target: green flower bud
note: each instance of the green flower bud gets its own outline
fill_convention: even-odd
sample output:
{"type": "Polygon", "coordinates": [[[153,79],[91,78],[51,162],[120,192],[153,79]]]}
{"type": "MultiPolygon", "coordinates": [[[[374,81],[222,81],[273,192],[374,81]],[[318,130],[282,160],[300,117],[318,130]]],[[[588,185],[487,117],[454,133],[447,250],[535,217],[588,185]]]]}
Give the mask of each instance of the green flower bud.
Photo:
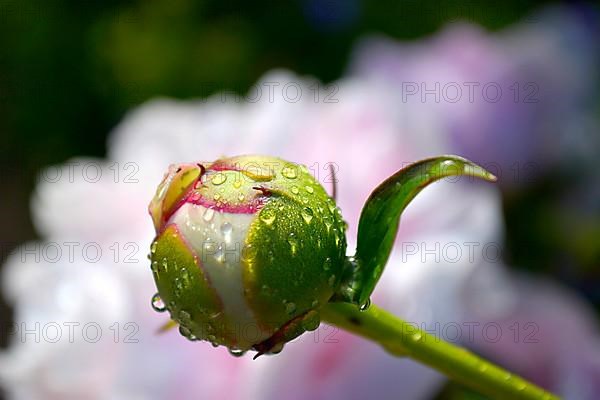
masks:
{"type": "Polygon", "coordinates": [[[151,264],[159,296],[154,299],[156,309],[169,311],[171,317],[180,327],[180,332],[190,339],[208,340],[215,345],[224,345],[237,354],[252,348],[262,353],[279,351],[284,343],[304,332],[319,327],[319,309],[330,300],[340,285],[346,262],[345,224],[335,203],[305,167],[272,157],[258,156],[241,156],[221,159],[211,163],[185,164],[170,167],[149,207],[157,235],[151,247],[151,264]]]}

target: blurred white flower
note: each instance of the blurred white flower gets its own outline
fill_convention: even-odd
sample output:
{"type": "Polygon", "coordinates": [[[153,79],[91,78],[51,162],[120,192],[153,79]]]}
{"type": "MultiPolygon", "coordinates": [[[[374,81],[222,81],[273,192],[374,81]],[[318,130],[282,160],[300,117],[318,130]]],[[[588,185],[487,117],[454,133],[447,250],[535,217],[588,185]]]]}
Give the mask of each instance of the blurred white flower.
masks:
{"type": "Polygon", "coordinates": [[[434,129],[439,130],[456,151],[488,168],[498,176],[500,185],[509,186],[532,184],[544,171],[560,162],[596,157],[598,153],[585,144],[596,142],[595,93],[599,78],[598,71],[599,60],[596,39],[599,28],[587,14],[585,8],[551,7],[534,14],[524,22],[496,34],[489,34],[483,28],[465,23],[451,24],[440,33],[419,42],[400,43],[389,39],[373,37],[364,40],[357,47],[350,70],[353,74],[370,79],[374,84],[383,86],[394,98],[394,104],[405,113],[417,113],[425,120],[436,114],[434,129]]]}
{"type": "MultiPolygon", "coordinates": [[[[112,134],[107,160],[74,160],[62,167],[62,178],[57,182],[41,181],[32,202],[35,223],[46,242],[24,245],[44,248],[54,243],[78,242],[77,253],[87,243],[95,243],[104,251],[99,263],[79,258],[70,261],[65,253],[55,262],[36,262],[34,255],[22,251],[7,262],[4,284],[16,309],[15,320],[29,327],[48,321],[96,322],[103,328],[103,344],[61,342],[61,346],[14,337],[9,351],[0,357],[0,375],[12,398],[140,398],[232,398],[305,397],[349,397],[359,387],[372,388],[381,383],[381,393],[412,393],[414,398],[433,392],[442,379],[438,374],[411,361],[394,359],[376,345],[324,327],[290,344],[279,356],[271,357],[234,359],[222,349],[215,349],[206,343],[190,343],[175,332],[154,335],[166,317],[152,312],[148,301],[155,290],[145,256],[153,230],[146,206],[168,163],[215,159],[224,154],[265,153],[306,164],[326,187],[332,185],[328,163],[335,164],[340,204],[349,223],[351,248],[355,245],[356,226],[360,210],[370,191],[390,174],[415,159],[441,152],[444,146],[424,145],[394,123],[394,111],[385,97],[360,80],[338,81],[337,103],[315,102],[309,87],[315,83],[282,71],[266,75],[257,85],[264,88],[268,82],[301,86],[304,98],[294,104],[281,97],[243,104],[216,96],[204,102],[153,101],[133,111],[112,134]],[[101,179],[82,179],[76,172],[93,161],[103,173],[101,179]],[[114,344],[112,326],[119,322],[120,340],[114,344]],[[68,179],[69,167],[75,171],[75,179],[68,179]],[[127,333],[139,343],[126,343],[127,333]],[[121,176],[115,180],[114,169],[120,169],[121,176]],[[124,173],[135,171],[127,180],[124,173]],[[70,305],[78,313],[68,313],[70,305]],[[115,248],[121,251],[115,260],[115,248]]],[[[500,232],[499,207],[495,189],[489,185],[446,182],[428,190],[406,213],[399,240],[430,244],[452,238],[463,240],[495,240],[500,232]]],[[[413,259],[404,263],[395,255],[376,293],[385,306],[408,318],[434,318],[432,310],[450,320],[458,315],[452,300],[458,284],[479,262],[450,265],[413,259]],[[446,293],[422,290],[437,274],[445,274],[446,293]]]]}
{"type": "MultiPolygon", "coordinates": [[[[12,335],[9,349],[0,355],[0,378],[11,399],[180,399],[219,398],[231,399],[360,398],[426,398],[436,392],[445,379],[432,370],[410,360],[392,357],[377,345],[325,326],[287,345],[282,354],[256,359],[231,357],[225,349],[184,339],[175,330],[160,336],[155,333],[167,317],[152,311],[149,301],[155,289],[146,255],[154,231],[146,208],[166,168],[171,163],[216,159],[221,156],[249,153],[267,154],[306,164],[325,187],[332,186],[329,163],[333,164],[338,182],[338,202],[349,225],[349,249],[354,250],[359,212],[371,189],[401,167],[420,158],[456,151],[446,127],[456,118],[466,125],[473,114],[468,105],[459,113],[438,112],[427,103],[403,105],[393,84],[374,81],[367,72],[326,85],[282,71],[273,71],[262,78],[242,102],[231,95],[218,94],[206,100],[182,102],[164,99],[151,101],[132,111],[111,135],[106,160],[76,159],[60,167],[62,179],[41,179],[32,201],[32,215],[43,241],[24,245],[6,263],[3,282],[8,301],[15,306],[15,322],[33,330],[36,324],[79,322],[73,343],[64,336],[56,343],[22,336],[22,329],[12,335]],[[79,329],[89,321],[102,328],[102,339],[92,344],[79,329]],[[84,180],[80,170],[90,163],[103,172],[97,182],[92,167],[84,180]],[[64,251],[57,260],[42,252],[57,244],[64,251]],[[80,250],[91,242],[90,251],[101,248],[100,258],[80,250]],[[78,243],[71,260],[64,243],[78,243]],[[70,167],[76,172],[70,180],[70,167]]],[[[407,209],[402,220],[396,248],[374,295],[374,301],[405,319],[418,324],[460,324],[470,318],[465,289],[476,272],[483,275],[504,269],[481,250],[485,244],[500,245],[503,233],[499,195],[492,185],[463,178],[457,182],[448,179],[424,191],[407,209]],[[440,249],[454,242],[463,254],[453,261],[440,249]],[[468,243],[477,245],[471,256],[468,243]]],[[[417,42],[406,56],[408,62],[434,77],[449,69],[430,56],[419,62],[420,55],[445,49],[452,54],[454,41],[444,42],[449,33],[442,33],[438,44],[417,42]]],[[[505,287],[488,286],[486,296],[503,300],[485,307],[513,309],[505,287]]],[[[484,42],[470,59],[495,61],[494,52],[484,42]]],[[[510,47],[512,42],[498,39],[502,45],[510,47]]]]}

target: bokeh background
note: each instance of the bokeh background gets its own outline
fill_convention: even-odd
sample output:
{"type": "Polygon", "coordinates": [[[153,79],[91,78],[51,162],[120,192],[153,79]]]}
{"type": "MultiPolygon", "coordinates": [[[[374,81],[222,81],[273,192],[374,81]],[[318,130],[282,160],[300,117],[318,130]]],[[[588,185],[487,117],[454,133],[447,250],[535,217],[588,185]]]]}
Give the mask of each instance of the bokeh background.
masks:
{"type": "MultiPolygon", "coordinates": [[[[469,1],[361,1],[357,0],[233,1],[152,0],[148,1],[20,1],[0,0],[0,150],[3,226],[0,230],[1,265],[21,244],[39,239],[44,234],[34,228],[30,204],[41,171],[45,166],[60,164],[74,157],[106,157],[108,135],[132,110],[153,98],[205,99],[224,90],[244,95],[265,73],[278,68],[336,85],[347,77],[366,80],[372,88],[380,85],[395,88],[398,94],[409,88],[402,83],[444,81],[446,74],[463,67],[463,82],[475,79],[500,82],[508,101],[466,104],[465,116],[455,117],[456,111],[434,106],[431,112],[446,114],[445,127],[439,129],[457,153],[502,170],[498,192],[503,230],[503,264],[511,271],[558,285],[581,303],[595,333],[600,309],[600,175],[597,164],[600,159],[599,15],[597,5],[580,2],[556,4],[516,1],[499,2],[469,1]],[[518,94],[536,102],[513,101],[512,82],[519,82],[518,94]]],[[[442,383],[422,398],[449,399],[480,398],[456,384],[442,383]]],[[[575,386],[600,380],[600,358],[586,364],[586,380],[578,376],[569,380],[575,386]]],[[[15,394],[14,385],[27,385],[7,378],[5,398],[48,398],[32,390],[29,395],[15,394]]],[[[14,322],[13,301],[3,298],[0,308],[1,321],[5,327],[14,322]]],[[[0,342],[5,349],[11,345],[11,330],[2,328],[0,342]]],[[[558,376],[537,377],[537,382],[551,388],[558,376]]],[[[405,104],[400,97],[389,97],[387,105],[394,101],[399,110],[405,104]]],[[[570,310],[556,315],[568,325],[570,310]]],[[[486,355],[510,366],[492,351],[486,355]]],[[[591,386],[581,392],[590,394],[600,394],[591,386]]],[[[339,92],[340,103],[344,102],[344,91],[339,92]]],[[[419,93],[409,100],[418,103],[419,93]]],[[[243,125],[236,134],[244,136],[243,125]]],[[[569,329],[558,324],[554,329],[569,329]]]]}

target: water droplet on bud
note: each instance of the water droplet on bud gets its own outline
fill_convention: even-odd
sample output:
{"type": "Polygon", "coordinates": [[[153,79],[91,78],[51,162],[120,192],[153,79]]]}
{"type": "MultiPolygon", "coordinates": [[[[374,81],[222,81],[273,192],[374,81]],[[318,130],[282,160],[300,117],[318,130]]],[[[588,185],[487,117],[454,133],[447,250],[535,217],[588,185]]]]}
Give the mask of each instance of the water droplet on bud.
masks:
{"type": "Polygon", "coordinates": [[[179,326],[179,331],[181,335],[188,339],[188,340],[193,341],[197,340],[197,339],[192,333],[190,329],[182,325],[179,326]]]}
{"type": "Polygon", "coordinates": [[[214,209],[210,208],[207,208],[204,213],[203,215],[203,219],[207,222],[211,221],[214,216],[214,209]]]}
{"type": "Polygon", "coordinates": [[[290,248],[292,255],[295,255],[297,250],[297,240],[295,236],[295,233],[291,232],[293,233],[290,233],[287,241],[290,246],[290,248]]]}
{"type": "Polygon", "coordinates": [[[314,190],[312,186],[307,185],[306,187],[305,185],[305,190],[309,193],[311,194],[314,193],[314,190]]]}
{"type": "Polygon", "coordinates": [[[272,225],[276,218],[276,214],[268,210],[263,210],[260,214],[260,218],[262,222],[268,226],[272,225]]]}
{"type": "Polygon", "coordinates": [[[218,248],[217,252],[215,254],[215,260],[219,263],[223,263],[225,259],[225,253],[224,253],[222,245],[219,245],[218,248]]]}
{"type": "Polygon", "coordinates": [[[158,293],[157,293],[152,296],[151,304],[154,311],[159,312],[164,312],[168,309],[167,308],[162,299],[158,293]]]}
{"type": "Polygon", "coordinates": [[[367,311],[371,304],[371,302],[370,298],[368,298],[365,303],[360,306],[359,310],[362,311],[367,311]]]}
{"type": "Polygon", "coordinates": [[[308,207],[305,207],[302,211],[302,217],[304,221],[308,224],[310,224],[311,220],[313,219],[313,214],[314,216],[312,209],[308,207]]]}
{"type": "Polygon", "coordinates": [[[274,345],[269,352],[271,353],[269,354],[278,354],[282,351],[284,347],[284,343],[279,343],[275,345],[274,345]]]}
{"type": "Polygon", "coordinates": [[[295,179],[297,176],[297,168],[294,166],[287,166],[283,168],[282,173],[283,176],[289,179],[295,179]]]}
{"type": "Polygon", "coordinates": [[[326,216],[324,217],[323,218],[323,222],[326,228],[327,232],[328,233],[329,233],[332,226],[331,217],[326,216]]]}
{"type": "Polygon", "coordinates": [[[226,222],[222,224],[220,230],[223,235],[225,242],[229,243],[231,240],[232,227],[231,223],[227,222],[226,222]]]}
{"type": "Polygon", "coordinates": [[[212,184],[216,185],[220,185],[224,183],[227,179],[227,176],[223,173],[218,173],[214,175],[211,180],[212,184]]]}
{"type": "Polygon", "coordinates": [[[235,357],[240,357],[244,355],[245,353],[245,351],[240,349],[232,348],[230,348],[229,351],[230,355],[231,355],[235,357]]]}
{"type": "Polygon", "coordinates": [[[191,314],[184,310],[181,310],[179,313],[179,318],[181,323],[184,324],[189,324],[191,321],[191,314]]]}
{"type": "Polygon", "coordinates": [[[310,312],[312,313],[307,314],[301,322],[302,328],[306,331],[313,331],[317,329],[319,327],[320,323],[320,318],[319,314],[315,312],[310,312]]]}

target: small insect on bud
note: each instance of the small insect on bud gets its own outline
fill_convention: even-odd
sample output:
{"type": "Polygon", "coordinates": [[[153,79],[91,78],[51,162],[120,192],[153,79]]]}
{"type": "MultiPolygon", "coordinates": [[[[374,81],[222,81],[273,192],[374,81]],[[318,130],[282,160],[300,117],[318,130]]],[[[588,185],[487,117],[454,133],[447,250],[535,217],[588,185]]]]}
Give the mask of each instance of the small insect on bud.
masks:
{"type": "Polygon", "coordinates": [[[319,309],[330,300],[339,286],[345,266],[346,241],[344,221],[335,203],[305,167],[278,158],[262,156],[241,156],[221,159],[211,163],[171,165],[149,206],[157,236],[151,246],[151,265],[158,292],[152,303],[161,303],[155,309],[168,311],[184,336],[228,347],[237,356],[250,348],[260,353],[279,352],[284,344],[307,330],[315,330],[320,323],[319,309]]]}

